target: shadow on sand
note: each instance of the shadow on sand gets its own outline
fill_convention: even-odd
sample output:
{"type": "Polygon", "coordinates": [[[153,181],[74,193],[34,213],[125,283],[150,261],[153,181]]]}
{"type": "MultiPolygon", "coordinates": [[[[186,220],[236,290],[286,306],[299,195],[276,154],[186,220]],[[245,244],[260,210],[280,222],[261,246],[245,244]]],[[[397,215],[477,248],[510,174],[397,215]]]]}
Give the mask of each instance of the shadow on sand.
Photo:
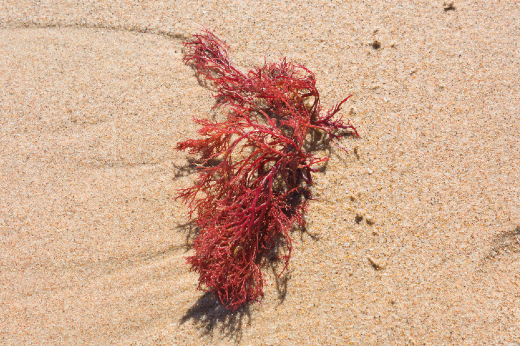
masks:
{"type": "Polygon", "coordinates": [[[238,343],[241,340],[244,326],[249,326],[251,322],[251,316],[249,304],[245,304],[234,312],[227,310],[209,291],[202,296],[198,300],[191,308],[186,311],[185,315],[180,319],[180,325],[191,320],[197,328],[201,330],[202,334],[206,336],[213,336],[215,330],[219,331],[222,337],[238,343]]]}

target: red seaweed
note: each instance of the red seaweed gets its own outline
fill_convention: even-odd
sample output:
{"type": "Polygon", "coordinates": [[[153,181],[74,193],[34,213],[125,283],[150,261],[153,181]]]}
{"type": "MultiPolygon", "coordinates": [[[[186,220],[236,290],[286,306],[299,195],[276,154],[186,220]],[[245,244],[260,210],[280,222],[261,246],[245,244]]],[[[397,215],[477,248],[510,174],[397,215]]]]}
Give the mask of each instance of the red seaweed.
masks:
{"type": "Polygon", "coordinates": [[[354,126],[335,117],[341,106],[350,96],[322,115],[319,96],[314,74],[303,66],[284,59],[277,63],[269,63],[244,73],[234,67],[229,58],[227,45],[207,30],[185,42],[184,62],[191,67],[216,90],[217,106],[225,107],[225,120],[220,122],[201,119],[193,119],[199,126],[200,139],[191,139],[178,143],[177,148],[197,156],[200,164],[197,178],[193,186],[178,191],[177,197],[188,205],[199,232],[193,243],[195,254],[187,258],[192,270],[199,274],[199,288],[213,292],[227,309],[234,310],[246,302],[258,301],[263,295],[263,281],[261,269],[268,261],[269,254],[276,246],[282,247],[284,266],[282,272],[287,268],[292,250],[291,230],[305,225],[304,213],[311,194],[312,176],[317,164],[327,161],[328,157],[315,157],[306,147],[310,134],[320,132],[334,142],[341,137],[341,130],[359,136],[354,126]]]}

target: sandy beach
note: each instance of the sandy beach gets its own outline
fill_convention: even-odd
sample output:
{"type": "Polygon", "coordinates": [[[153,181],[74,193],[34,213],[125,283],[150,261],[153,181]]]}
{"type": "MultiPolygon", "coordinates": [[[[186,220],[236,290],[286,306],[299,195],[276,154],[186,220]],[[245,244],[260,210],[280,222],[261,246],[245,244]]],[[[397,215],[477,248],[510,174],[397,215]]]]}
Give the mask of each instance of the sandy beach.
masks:
{"type": "Polygon", "coordinates": [[[382,1],[249,2],[245,1],[87,1],[74,4],[63,1],[6,1],[0,4],[0,345],[520,345],[520,5],[515,1],[423,1],[406,3],[382,1]],[[353,122],[362,137],[341,140],[348,153],[331,146],[326,170],[315,173],[306,232],[295,231],[293,254],[287,275],[278,281],[271,267],[264,268],[265,296],[261,303],[247,305],[231,314],[209,294],[197,289],[198,277],[186,263],[195,234],[188,218],[188,208],[175,199],[176,191],[194,182],[185,153],[174,150],[177,142],[198,136],[192,117],[211,117],[214,101],[212,90],[199,83],[192,69],[182,63],[183,40],[207,27],[229,45],[232,62],[243,71],[285,57],[314,71],[324,108],[353,95],[340,112],[353,122]]]}

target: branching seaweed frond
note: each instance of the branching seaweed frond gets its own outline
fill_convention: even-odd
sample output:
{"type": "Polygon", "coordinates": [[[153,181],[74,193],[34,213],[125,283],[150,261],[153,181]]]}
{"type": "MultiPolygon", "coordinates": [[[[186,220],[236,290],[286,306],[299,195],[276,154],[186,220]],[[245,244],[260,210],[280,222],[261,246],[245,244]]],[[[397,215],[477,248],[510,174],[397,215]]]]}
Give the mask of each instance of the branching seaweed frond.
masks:
{"type": "Polygon", "coordinates": [[[184,150],[199,157],[201,163],[196,182],[192,186],[179,191],[178,197],[188,204],[200,231],[193,244],[195,254],[187,258],[191,268],[199,274],[199,287],[213,292],[228,309],[235,310],[244,303],[259,300],[263,295],[263,281],[261,268],[266,262],[270,252],[281,238],[284,245],[284,270],[288,265],[292,250],[291,230],[296,226],[305,226],[304,214],[311,191],[313,167],[329,158],[318,158],[303,148],[310,131],[320,131],[334,141],[340,137],[338,131],[345,130],[358,134],[353,125],[335,117],[350,96],[322,115],[314,74],[303,66],[283,60],[278,63],[267,63],[246,73],[241,72],[231,64],[227,45],[207,30],[185,42],[184,62],[193,67],[196,72],[214,87],[218,105],[226,107],[226,120],[221,122],[198,119],[200,139],[189,139],[176,145],[178,150],[184,150]]]}

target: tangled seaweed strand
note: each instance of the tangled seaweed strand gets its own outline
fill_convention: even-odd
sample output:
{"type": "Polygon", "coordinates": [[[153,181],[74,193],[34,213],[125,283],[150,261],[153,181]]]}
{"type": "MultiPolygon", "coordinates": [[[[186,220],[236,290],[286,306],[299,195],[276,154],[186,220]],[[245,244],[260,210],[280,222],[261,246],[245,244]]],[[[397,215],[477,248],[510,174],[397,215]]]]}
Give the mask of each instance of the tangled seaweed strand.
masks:
{"type": "Polygon", "coordinates": [[[282,60],[278,63],[267,63],[244,74],[231,65],[228,55],[228,47],[211,32],[206,31],[185,42],[184,62],[193,67],[199,76],[211,83],[216,91],[217,105],[226,107],[226,120],[221,122],[199,119],[193,120],[202,126],[199,132],[201,139],[189,139],[176,145],[178,150],[186,150],[200,158],[200,164],[197,179],[193,186],[180,190],[177,197],[189,205],[199,231],[193,245],[195,254],[187,259],[191,269],[199,274],[199,288],[213,292],[228,310],[235,310],[244,303],[259,300],[263,295],[263,282],[261,267],[267,262],[269,252],[279,243],[283,249],[284,271],[287,267],[292,251],[290,232],[296,225],[303,227],[305,223],[303,215],[310,197],[311,173],[316,171],[315,164],[327,161],[329,157],[317,158],[305,150],[304,145],[309,133],[319,131],[333,141],[340,137],[339,130],[345,130],[359,136],[354,126],[334,117],[348,97],[320,117],[320,102],[314,74],[303,66],[282,60]]]}

